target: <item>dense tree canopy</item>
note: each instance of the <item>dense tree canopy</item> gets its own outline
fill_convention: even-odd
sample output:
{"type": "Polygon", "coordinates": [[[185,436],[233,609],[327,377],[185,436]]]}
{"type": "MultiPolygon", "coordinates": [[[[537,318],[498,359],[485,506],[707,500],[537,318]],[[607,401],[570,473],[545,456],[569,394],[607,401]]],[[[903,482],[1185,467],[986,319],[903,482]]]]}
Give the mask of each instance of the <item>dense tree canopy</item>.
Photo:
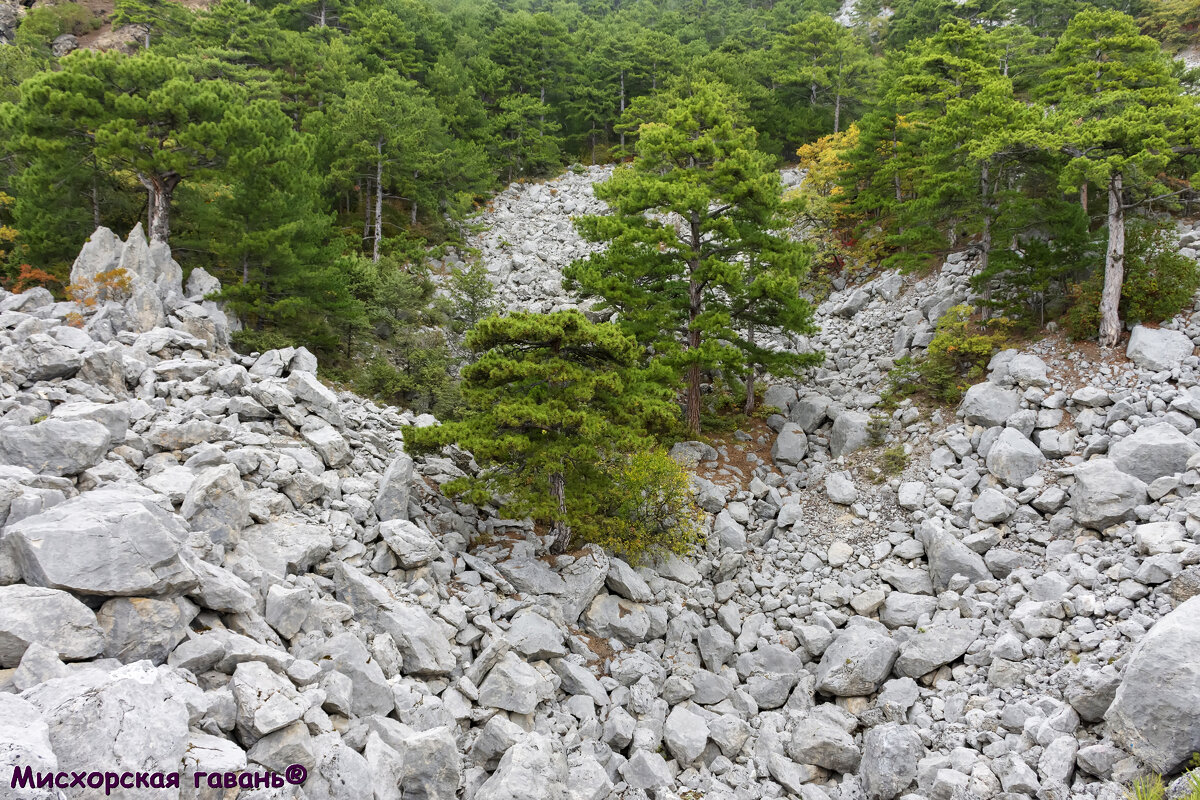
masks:
{"type": "MultiPolygon", "coordinates": [[[[590,237],[611,242],[610,260],[576,268],[578,287],[622,311],[622,325],[643,347],[689,375],[689,418],[694,424],[697,377],[753,381],[756,370],[787,372],[799,364],[763,344],[768,334],[806,330],[807,306],[799,300],[807,260],[920,268],[954,249],[971,248],[982,262],[975,283],[986,306],[1037,324],[1055,316],[1103,271],[1102,339],[1110,344],[1120,332],[1124,219],[1162,214],[1191,203],[1198,142],[1194,75],[1169,55],[1189,45],[1200,19],[1195,2],[860,0],[847,18],[839,0],[488,0],[222,0],[198,9],[173,1],[119,0],[107,19],[72,1],[33,7],[0,53],[0,276],[11,278],[26,264],[62,277],[84,238],[99,224],[126,231],[141,219],[153,237],[170,240],[185,267],[202,266],[223,280],[231,307],[244,319],[241,346],[304,342],[347,373],[374,364],[368,381],[409,399],[412,379],[446,363],[446,342],[429,332],[453,317],[429,291],[395,292],[396,286],[426,286],[424,254],[462,236],[457,222],[505,182],[541,179],[571,164],[631,160],[601,192],[618,209],[614,218],[582,223],[590,237]],[[778,207],[773,170],[799,153],[823,173],[794,207],[778,207]],[[54,39],[67,32],[82,37],[101,26],[132,26],[124,52],[55,54],[54,39]],[[805,219],[817,255],[809,257],[781,237],[786,209],[805,219]]],[[[444,406],[455,393],[436,388],[421,403],[444,406]]]]}

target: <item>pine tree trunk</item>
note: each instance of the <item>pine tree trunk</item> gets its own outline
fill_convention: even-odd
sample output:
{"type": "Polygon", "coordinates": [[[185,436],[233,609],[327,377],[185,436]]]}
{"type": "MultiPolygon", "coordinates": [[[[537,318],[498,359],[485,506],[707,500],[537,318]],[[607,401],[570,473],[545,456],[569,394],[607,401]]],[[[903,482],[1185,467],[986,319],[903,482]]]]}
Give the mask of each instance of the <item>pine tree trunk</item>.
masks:
{"type": "Polygon", "coordinates": [[[92,178],[91,194],[93,223],[95,228],[101,227],[101,213],[99,195],[98,181],[94,172],[92,178]]]}
{"type": "Polygon", "coordinates": [[[150,240],[165,242],[169,241],[170,225],[170,207],[173,191],[180,179],[173,172],[162,175],[157,174],[146,176],[138,175],[139,180],[148,192],[148,223],[150,240]]]}
{"type": "Polygon", "coordinates": [[[834,122],[833,131],[835,135],[840,132],[840,117],[841,95],[840,91],[835,95],[834,114],[834,122]]]}
{"type": "Polygon", "coordinates": [[[323,0],[320,4],[320,8],[318,25],[321,29],[326,27],[326,4],[323,0]]]}
{"type": "MultiPolygon", "coordinates": [[[[687,390],[686,425],[689,434],[696,435],[700,434],[701,424],[700,418],[701,372],[699,363],[689,365],[687,375],[688,381],[687,390]]],[[[691,329],[688,336],[689,347],[699,347],[699,333],[691,329]]]]}
{"type": "MultiPolygon", "coordinates": [[[[625,72],[623,69],[620,73],[620,110],[622,117],[625,110],[625,72]]],[[[620,135],[620,145],[623,149],[625,146],[625,134],[623,130],[620,135]]]]}
{"type": "MultiPolygon", "coordinates": [[[[746,415],[750,415],[754,412],[756,405],[756,364],[750,363],[746,381],[746,396],[743,410],[746,415]]],[[[747,338],[752,347],[755,343],[755,329],[751,324],[747,331],[747,338]]]]}
{"type": "MultiPolygon", "coordinates": [[[[690,247],[693,255],[689,262],[689,321],[687,335],[687,349],[694,354],[699,350],[701,343],[701,334],[696,322],[703,311],[701,289],[698,273],[700,268],[702,236],[699,216],[693,212],[690,222],[690,247]]],[[[693,435],[699,435],[701,427],[701,368],[698,362],[694,361],[689,366],[687,372],[686,423],[688,432],[693,435]]]]}
{"type": "Polygon", "coordinates": [[[381,256],[382,224],[382,201],[383,197],[382,186],[382,172],[383,168],[382,149],[382,140],[377,140],[377,158],[375,182],[375,202],[373,256],[373,261],[378,262],[381,256]]]}
{"type": "Polygon", "coordinates": [[[559,518],[554,521],[551,528],[552,543],[551,548],[551,553],[560,554],[565,552],[569,549],[571,538],[571,529],[565,518],[565,476],[559,472],[555,472],[550,475],[549,481],[551,496],[558,508],[559,518]]]}
{"type": "Polygon", "coordinates": [[[1080,184],[1080,200],[1081,208],[1086,216],[1088,213],[1088,206],[1089,202],[1088,193],[1088,186],[1086,180],[1080,184]]]}
{"type": "MultiPolygon", "coordinates": [[[[981,169],[981,189],[983,213],[983,226],[981,237],[980,274],[986,273],[989,264],[992,241],[991,222],[991,208],[989,200],[990,193],[988,164],[984,163],[981,169]]],[[[982,314],[984,319],[989,319],[990,313],[991,283],[989,279],[984,285],[983,305],[982,314]]]]}
{"type": "MultiPolygon", "coordinates": [[[[693,435],[699,435],[701,427],[701,368],[698,362],[693,361],[689,366],[687,371],[686,424],[688,432],[693,435]]],[[[699,350],[701,343],[701,335],[696,323],[702,311],[700,283],[693,278],[689,283],[689,325],[687,333],[688,350],[694,353],[699,350]]],[[[695,272],[695,267],[690,271],[695,272]]]]}
{"type": "Polygon", "coordinates": [[[1111,177],[1109,185],[1108,234],[1104,281],[1100,310],[1100,344],[1104,347],[1112,347],[1117,343],[1121,330],[1119,315],[1119,304],[1124,275],[1125,235],[1123,196],[1123,176],[1118,172],[1111,177]]]}
{"type": "Polygon", "coordinates": [[[364,211],[364,219],[362,241],[364,246],[370,235],[371,203],[367,200],[371,193],[370,178],[365,181],[366,186],[360,190],[360,202],[364,211]]]}

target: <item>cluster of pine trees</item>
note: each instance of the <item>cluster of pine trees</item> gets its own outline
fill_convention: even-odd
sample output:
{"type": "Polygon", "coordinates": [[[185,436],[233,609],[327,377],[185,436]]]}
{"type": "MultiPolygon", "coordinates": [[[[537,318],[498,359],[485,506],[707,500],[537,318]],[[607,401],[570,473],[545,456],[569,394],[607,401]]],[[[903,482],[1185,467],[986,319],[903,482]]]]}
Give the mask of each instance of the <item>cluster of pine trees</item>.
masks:
{"type": "MultiPolygon", "coordinates": [[[[1092,288],[1074,299],[1082,320],[1080,333],[1100,334],[1102,344],[1115,345],[1125,314],[1118,314],[1126,262],[1126,231],[1130,215],[1149,217],[1190,203],[1200,141],[1200,117],[1193,92],[1195,78],[1138,27],[1137,20],[1119,11],[1086,9],[1072,16],[1059,37],[1040,37],[1020,26],[989,28],[959,20],[944,24],[932,36],[912,43],[887,63],[878,100],[850,137],[827,143],[837,151],[840,224],[855,225],[863,246],[888,265],[913,268],[968,245],[978,254],[981,269],[975,284],[1005,313],[1042,322],[1067,308],[1071,288],[1092,288]]],[[[1183,281],[1183,301],[1157,310],[1160,318],[1175,312],[1197,287],[1194,268],[1147,245],[1162,238],[1142,232],[1138,235],[1139,278],[1158,269],[1163,291],[1183,281]]]]}
{"type": "MultiPolygon", "coordinates": [[[[454,223],[506,181],[551,175],[571,162],[593,163],[631,156],[644,123],[663,121],[665,98],[701,82],[731,96],[765,163],[783,163],[800,151],[824,182],[809,181],[809,209],[828,230],[822,259],[852,241],[860,260],[913,267],[966,244],[978,250],[984,266],[979,285],[1002,312],[1044,320],[1063,311],[1074,290],[1082,327],[1102,325],[1105,342],[1116,336],[1122,268],[1141,264],[1140,286],[1187,284],[1181,267],[1157,258],[1163,239],[1137,220],[1189,202],[1197,138],[1193,77],[1169,53],[1189,44],[1200,17],[1196,0],[1130,1],[863,0],[843,19],[841,0],[583,0],[576,2],[441,0],[220,0],[194,11],[169,0],[118,0],[109,24],[140,26],[137,51],[51,55],[51,42],[60,32],[84,33],[100,22],[75,2],[42,3],[25,14],[13,44],[0,49],[0,269],[11,281],[23,264],[61,276],[82,241],[97,224],[124,231],[143,219],[153,237],[169,241],[185,267],[202,265],[229,286],[226,299],[247,325],[240,339],[247,348],[302,341],[332,364],[369,363],[360,378],[412,400],[445,366],[450,354],[423,331],[456,323],[454,309],[437,303],[422,261],[458,234],[454,223]],[[1125,258],[1124,240],[1143,249],[1125,258]]],[[[595,275],[580,267],[574,277],[580,290],[596,294],[595,275]]],[[[454,392],[449,384],[426,389],[424,406],[454,392]]],[[[754,348],[751,329],[733,349],[754,348]]],[[[461,282],[479,288],[479,273],[461,282]]]]}

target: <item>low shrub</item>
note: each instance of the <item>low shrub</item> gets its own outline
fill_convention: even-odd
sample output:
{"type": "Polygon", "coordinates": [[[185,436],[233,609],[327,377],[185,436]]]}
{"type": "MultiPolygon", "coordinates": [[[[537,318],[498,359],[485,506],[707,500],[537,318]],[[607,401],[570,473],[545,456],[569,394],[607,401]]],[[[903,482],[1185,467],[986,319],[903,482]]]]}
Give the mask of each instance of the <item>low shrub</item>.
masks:
{"type": "Polygon", "coordinates": [[[602,469],[608,481],[606,491],[598,497],[598,514],[592,522],[576,527],[575,538],[582,543],[596,543],[633,564],[641,563],[646,557],[662,551],[683,555],[704,543],[703,515],[695,502],[689,473],[661,449],[648,449],[610,459],[602,469]]]}
{"type": "MultiPolygon", "coordinates": [[[[1119,308],[1120,319],[1125,323],[1160,322],[1175,315],[1190,303],[1200,285],[1200,268],[1194,260],[1179,253],[1173,227],[1168,223],[1156,223],[1146,220],[1132,220],[1127,226],[1127,242],[1125,260],[1125,271],[1119,308]]],[[[1094,338],[1098,335],[1100,318],[1099,306],[1104,283],[1104,269],[1097,269],[1087,280],[1072,286],[1070,292],[1072,303],[1064,319],[1065,329],[1071,337],[1078,340],[1094,338]]]]}
{"type": "Polygon", "coordinates": [[[938,322],[936,334],[930,343],[924,358],[919,359],[909,356],[898,359],[890,375],[885,400],[894,402],[897,397],[921,394],[936,402],[949,405],[958,403],[966,389],[984,376],[987,363],[994,354],[1007,346],[1014,322],[1006,317],[996,317],[983,321],[974,319],[975,308],[965,304],[952,307],[938,322]]]}

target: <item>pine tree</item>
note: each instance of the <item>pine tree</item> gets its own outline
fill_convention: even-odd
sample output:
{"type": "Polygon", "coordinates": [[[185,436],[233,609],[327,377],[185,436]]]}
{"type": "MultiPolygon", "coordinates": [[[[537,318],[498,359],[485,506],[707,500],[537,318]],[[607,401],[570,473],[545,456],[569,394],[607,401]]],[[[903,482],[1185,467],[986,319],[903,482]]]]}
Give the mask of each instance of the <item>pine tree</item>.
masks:
{"type": "Polygon", "coordinates": [[[822,14],[812,14],[789,29],[787,34],[776,43],[784,68],[784,80],[799,85],[804,101],[813,107],[822,106],[827,108],[832,118],[831,124],[832,132],[837,133],[843,129],[843,109],[853,109],[868,96],[873,78],[874,60],[856,32],[822,14]]]}
{"type": "Polygon", "coordinates": [[[612,324],[591,323],[579,311],[563,311],[547,314],[520,313],[483,319],[467,336],[466,345],[481,356],[461,373],[467,412],[461,421],[409,432],[406,444],[421,453],[453,442],[470,451],[485,471],[471,486],[484,501],[493,493],[509,496],[507,512],[548,524],[554,552],[564,552],[573,540],[596,524],[605,493],[611,489],[611,478],[606,476],[606,463],[625,453],[637,451],[647,429],[668,424],[675,413],[669,391],[637,370],[639,347],[612,324]]]}
{"type": "Polygon", "coordinates": [[[506,165],[508,181],[518,177],[544,175],[561,164],[560,153],[561,138],[556,135],[560,129],[559,123],[547,119],[547,106],[535,97],[528,94],[517,94],[503,98],[499,104],[500,113],[493,119],[498,135],[493,139],[495,148],[494,160],[506,165]]]}
{"type": "Polygon", "coordinates": [[[389,72],[385,72],[365,82],[352,84],[324,115],[312,123],[320,131],[321,147],[330,166],[330,182],[337,188],[359,185],[364,202],[364,243],[369,241],[373,260],[379,261],[383,253],[385,197],[400,197],[408,200],[414,217],[419,203],[429,198],[422,192],[437,185],[423,176],[441,175],[450,144],[443,120],[431,98],[414,83],[389,72]]]}
{"type": "MultiPolygon", "coordinates": [[[[988,86],[1011,98],[1011,86],[1001,73],[1002,44],[981,28],[957,21],[945,24],[935,36],[913,43],[890,60],[881,83],[887,89],[874,110],[862,118],[857,146],[845,156],[850,165],[842,177],[850,213],[859,219],[862,252],[881,255],[889,267],[912,268],[925,264],[932,255],[958,245],[963,226],[976,219],[961,206],[962,196],[974,197],[984,184],[972,177],[964,156],[970,146],[971,132],[959,135],[944,122],[951,108],[962,108],[988,86]],[[926,151],[936,130],[946,133],[934,149],[950,149],[946,157],[929,158],[926,151]]],[[[972,131],[976,130],[972,117],[959,117],[972,131]]],[[[1017,113],[1009,99],[1006,113],[1017,113]]]]}
{"type": "Polygon", "coordinates": [[[260,283],[268,297],[277,302],[293,289],[294,272],[308,268],[325,256],[324,245],[331,235],[331,216],[321,210],[320,179],[314,167],[311,137],[297,133],[278,103],[259,99],[236,112],[237,128],[228,143],[230,155],[217,179],[205,184],[192,200],[192,228],[205,235],[205,245],[232,271],[225,282],[260,283]]]}
{"type": "Polygon", "coordinates": [[[576,224],[587,239],[607,243],[607,250],[570,266],[566,273],[567,283],[585,296],[601,298],[600,307],[617,311],[623,328],[670,365],[686,374],[686,425],[693,434],[700,430],[702,372],[722,367],[734,375],[748,374],[757,361],[776,371],[790,371],[812,361],[792,353],[766,359],[754,338],[766,332],[788,334],[812,332],[811,309],[798,293],[808,265],[807,249],[775,233],[786,226],[780,215],[781,186],[771,158],[757,150],[755,131],[743,123],[734,97],[720,84],[698,83],[690,90],[668,98],[663,120],[641,126],[634,163],[617,169],[609,181],[596,187],[596,194],[613,208],[613,215],[581,218],[576,224]]]}
{"type": "Polygon", "coordinates": [[[98,168],[107,172],[128,171],[146,189],[149,205],[149,232],[152,240],[168,241],[173,194],[182,181],[210,174],[224,162],[227,141],[238,125],[232,113],[240,107],[245,91],[228,81],[194,79],[183,64],[151,52],[128,57],[114,51],[102,53],[81,49],[62,59],[60,71],[39,74],[25,83],[17,116],[29,144],[40,139],[52,147],[56,139],[84,145],[98,168]]]}
{"type": "Polygon", "coordinates": [[[1189,142],[1200,122],[1194,97],[1185,94],[1158,42],[1139,33],[1136,22],[1127,15],[1113,11],[1084,10],[1074,17],[1050,56],[1051,65],[1039,94],[1054,110],[1047,120],[1047,140],[1056,144],[1069,158],[1061,174],[1060,186],[1065,192],[1089,184],[1105,186],[1108,197],[1107,223],[1108,237],[1101,308],[1100,345],[1115,346],[1121,332],[1119,305],[1124,274],[1125,217],[1130,195],[1137,195],[1134,205],[1150,196],[1174,193],[1158,178],[1174,157],[1174,150],[1189,142]]]}

